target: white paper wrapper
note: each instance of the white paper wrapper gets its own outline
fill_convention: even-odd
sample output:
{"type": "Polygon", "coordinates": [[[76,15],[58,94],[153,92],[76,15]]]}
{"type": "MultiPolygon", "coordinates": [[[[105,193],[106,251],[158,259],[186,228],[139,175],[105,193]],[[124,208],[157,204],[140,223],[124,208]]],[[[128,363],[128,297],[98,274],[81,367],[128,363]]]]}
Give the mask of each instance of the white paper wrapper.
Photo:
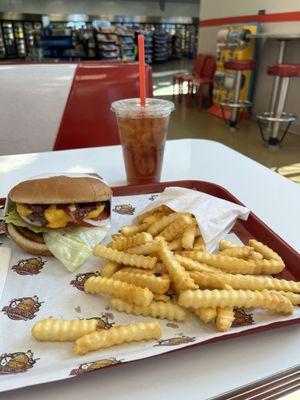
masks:
{"type": "Polygon", "coordinates": [[[206,245],[206,251],[211,252],[215,250],[220,240],[226,236],[233,226],[238,218],[243,220],[247,220],[250,210],[245,207],[240,206],[236,204],[198,191],[180,187],[168,187],[148,206],[141,212],[145,212],[164,204],[168,206],[176,212],[191,212],[195,217],[206,245]]]}
{"type": "MultiPolygon", "coordinates": [[[[277,322],[300,318],[300,308],[295,306],[295,313],[290,316],[276,315],[270,312],[253,310],[253,325],[233,327],[226,333],[218,332],[213,324],[204,325],[197,317],[188,312],[188,320],[183,323],[159,320],[164,334],[160,340],[122,345],[89,353],[84,356],[77,356],[72,353],[73,343],[60,343],[38,342],[31,335],[31,328],[36,321],[46,318],[80,319],[98,317],[107,328],[113,324],[118,325],[153,320],[149,317],[138,317],[117,312],[110,307],[108,300],[105,296],[87,295],[82,290],[85,279],[94,274],[98,274],[105,261],[93,256],[74,273],[68,273],[54,257],[36,257],[27,255],[5,238],[5,246],[12,248],[13,254],[2,298],[0,302],[0,337],[6,340],[0,340],[0,391],[69,378],[112,365],[149,357],[206,341],[210,339],[247,330],[277,322]]],[[[109,233],[116,233],[121,226],[131,224],[135,216],[139,214],[146,204],[150,204],[155,195],[114,197],[112,207],[112,227],[109,233]]],[[[241,243],[236,235],[230,233],[230,240],[241,243]]],[[[111,241],[109,235],[103,243],[111,241]]]]}

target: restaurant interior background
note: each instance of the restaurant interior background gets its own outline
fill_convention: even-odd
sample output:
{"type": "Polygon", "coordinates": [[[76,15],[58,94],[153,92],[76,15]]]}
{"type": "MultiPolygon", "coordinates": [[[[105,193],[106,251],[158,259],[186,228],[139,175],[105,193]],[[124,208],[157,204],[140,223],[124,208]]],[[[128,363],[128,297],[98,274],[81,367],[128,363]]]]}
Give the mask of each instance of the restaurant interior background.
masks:
{"type": "Polygon", "coordinates": [[[43,99],[38,114],[34,108],[40,93],[37,87],[48,90],[47,84],[42,84],[37,77],[28,77],[35,99],[30,99],[21,93],[27,74],[5,78],[9,65],[27,62],[36,63],[107,61],[133,61],[137,59],[136,39],[139,31],[145,34],[145,61],[152,66],[153,96],[175,101],[175,111],[172,115],[168,138],[203,138],[219,141],[295,181],[300,183],[300,129],[299,110],[299,94],[300,88],[299,71],[288,71],[289,82],[281,85],[282,77],[268,71],[268,66],[275,64],[299,64],[300,34],[300,1],[290,0],[281,1],[265,0],[228,0],[220,2],[216,0],[159,0],[129,1],[63,0],[59,1],[41,0],[0,0],[0,79],[3,90],[0,102],[0,115],[2,123],[0,129],[1,146],[0,155],[52,150],[68,97],[73,77],[66,84],[64,94],[57,90],[57,99],[43,99]],[[275,81],[280,83],[270,120],[265,113],[271,111],[272,93],[275,81]],[[38,137],[30,134],[35,124],[41,128],[38,137]],[[241,81],[237,78],[241,60],[248,61],[242,68],[241,81]],[[205,55],[213,55],[213,65],[205,61],[205,55]],[[290,122],[288,132],[279,144],[281,138],[290,122]],[[233,62],[230,68],[225,68],[226,61],[233,62]],[[43,117],[47,118],[47,126],[39,120],[43,117]],[[282,105],[280,101],[285,94],[286,102],[282,105]],[[238,102],[238,111],[231,105],[238,102]],[[261,125],[264,141],[261,136],[259,121],[261,125]],[[7,129],[13,122],[14,130],[7,129]],[[204,96],[201,104],[202,91],[204,96]]]}

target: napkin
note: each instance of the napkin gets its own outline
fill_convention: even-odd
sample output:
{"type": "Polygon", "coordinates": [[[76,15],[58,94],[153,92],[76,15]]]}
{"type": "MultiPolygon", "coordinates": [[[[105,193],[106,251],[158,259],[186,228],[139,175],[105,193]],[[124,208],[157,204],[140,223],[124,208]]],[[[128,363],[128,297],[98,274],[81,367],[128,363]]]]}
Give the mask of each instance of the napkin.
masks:
{"type": "Polygon", "coordinates": [[[222,238],[224,238],[234,225],[237,219],[247,220],[250,210],[247,208],[225,200],[195,190],[178,187],[168,187],[148,206],[142,212],[149,211],[163,204],[169,207],[176,212],[189,212],[194,215],[206,245],[206,252],[213,252],[222,238]]]}

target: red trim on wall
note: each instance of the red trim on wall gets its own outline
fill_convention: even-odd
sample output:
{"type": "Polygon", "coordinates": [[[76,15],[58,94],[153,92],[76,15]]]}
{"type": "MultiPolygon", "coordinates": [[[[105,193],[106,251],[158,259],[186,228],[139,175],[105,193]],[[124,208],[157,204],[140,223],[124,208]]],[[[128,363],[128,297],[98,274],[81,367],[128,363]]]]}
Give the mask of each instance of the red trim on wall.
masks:
{"type": "Polygon", "coordinates": [[[243,23],[255,22],[262,23],[283,22],[300,21],[300,11],[293,12],[278,13],[266,14],[261,14],[263,15],[258,14],[241,16],[218,18],[202,20],[199,21],[199,27],[205,27],[216,26],[228,24],[243,23]]]}

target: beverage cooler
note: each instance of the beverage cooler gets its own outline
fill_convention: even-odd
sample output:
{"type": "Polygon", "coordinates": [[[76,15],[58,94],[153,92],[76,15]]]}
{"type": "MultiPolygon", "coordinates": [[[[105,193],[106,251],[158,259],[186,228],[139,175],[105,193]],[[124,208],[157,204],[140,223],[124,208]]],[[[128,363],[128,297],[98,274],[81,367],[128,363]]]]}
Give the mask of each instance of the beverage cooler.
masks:
{"type": "Polygon", "coordinates": [[[9,21],[0,21],[0,59],[23,59],[27,56],[34,53],[36,49],[40,47],[40,41],[41,23],[39,22],[9,21]]]}
{"type": "Polygon", "coordinates": [[[39,22],[24,22],[24,26],[25,42],[26,45],[27,55],[34,54],[41,46],[41,34],[42,24],[39,22]]]}
{"type": "Polygon", "coordinates": [[[6,57],[6,53],[5,49],[3,33],[2,28],[0,23],[0,60],[5,59],[6,57]]]}

